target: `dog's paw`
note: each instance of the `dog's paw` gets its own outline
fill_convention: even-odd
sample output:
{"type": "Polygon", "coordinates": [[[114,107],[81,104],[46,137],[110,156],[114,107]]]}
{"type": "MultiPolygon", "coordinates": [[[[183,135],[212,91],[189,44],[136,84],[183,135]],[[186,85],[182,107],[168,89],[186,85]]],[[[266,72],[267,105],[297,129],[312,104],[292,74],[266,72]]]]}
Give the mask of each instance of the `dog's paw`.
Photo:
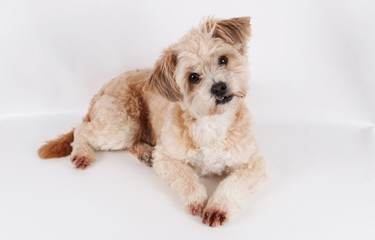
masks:
{"type": "Polygon", "coordinates": [[[71,159],[72,163],[74,164],[77,169],[82,169],[82,170],[88,167],[93,161],[89,156],[83,155],[79,155],[79,154],[77,155],[73,155],[71,159]]]}
{"type": "Polygon", "coordinates": [[[208,197],[207,194],[206,188],[202,185],[198,185],[195,189],[195,191],[185,200],[187,200],[184,205],[187,212],[194,216],[198,216],[201,217],[203,212],[203,210],[206,206],[208,197]]]}
{"type": "Polygon", "coordinates": [[[139,160],[146,165],[150,167],[152,167],[153,163],[152,152],[154,150],[146,150],[148,151],[144,151],[139,157],[139,160]]]}
{"type": "Polygon", "coordinates": [[[145,143],[141,143],[137,142],[132,145],[129,150],[139,159],[139,161],[143,163],[147,166],[152,167],[153,163],[153,155],[154,147],[151,146],[145,143]]]}
{"type": "Polygon", "coordinates": [[[207,206],[203,211],[202,216],[202,222],[207,225],[211,227],[216,227],[224,224],[228,219],[228,212],[222,208],[216,207],[207,206]]]}
{"type": "Polygon", "coordinates": [[[205,200],[203,201],[196,201],[188,204],[187,206],[187,210],[191,215],[196,216],[202,216],[203,210],[205,208],[207,201],[205,200]]]}

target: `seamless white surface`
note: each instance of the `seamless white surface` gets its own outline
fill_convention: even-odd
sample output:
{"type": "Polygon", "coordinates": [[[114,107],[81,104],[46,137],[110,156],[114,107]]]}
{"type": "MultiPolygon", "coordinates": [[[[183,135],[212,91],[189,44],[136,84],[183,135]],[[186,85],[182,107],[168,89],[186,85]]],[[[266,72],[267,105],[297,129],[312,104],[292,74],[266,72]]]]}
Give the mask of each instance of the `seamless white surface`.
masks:
{"type": "MultiPolygon", "coordinates": [[[[169,1],[98,1],[78,0],[74,1],[18,0],[1,2],[0,7],[0,208],[0,239],[226,239],[375,239],[375,211],[375,56],[375,4],[371,1],[291,1],[169,1]],[[251,16],[253,33],[250,45],[251,90],[247,98],[254,120],[254,129],[268,167],[269,177],[267,182],[259,186],[240,215],[225,226],[215,229],[208,228],[182,210],[173,194],[163,182],[126,152],[97,153],[97,163],[83,172],[75,170],[67,158],[50,161],[41,161],[35,151],[44,141],[68,130],[80,121],[86,110],[90,99],[105,81],[128,69],[151,67],[163,48],[174,42],[206,15],[221,17],[251,16]]],[[[205,180],[210,190],[214,188],[216,180],[205,180]]]]}

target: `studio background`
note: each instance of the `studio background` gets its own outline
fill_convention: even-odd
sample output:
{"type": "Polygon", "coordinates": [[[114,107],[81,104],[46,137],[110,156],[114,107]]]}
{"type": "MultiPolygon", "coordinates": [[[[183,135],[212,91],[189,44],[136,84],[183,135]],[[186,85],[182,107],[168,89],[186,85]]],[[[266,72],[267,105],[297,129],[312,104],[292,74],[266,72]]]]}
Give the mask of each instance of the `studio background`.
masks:
{"type": "Polygon", "coordinates": [[[304,1],[222,1],[170,1],[108,1],[70,0],[62,1],[32,0],[1,0],[0,8],[0,239],[173,239],[375,239],[375,94],[375,3],[371,1],[308,0],[304,1]],[[68,158],[43,162],[36,155],[37,148],[46,140],[68,131],[78,123],[86,112],[90,99],[106,81],[127,70],[151,67],[163,49],[176,41],[187,31],[209,15],[224,18],[251,15],[252,35],[249,45],[249,55],[251,75],[249,92],[247,99],[253,118],[255,134],[268,166],[269,180],[259,186],[240,215],[221,228],[211,229],[185,213],[165,183],[126,152],[97,153],[97,162],[85,171],[76,171],[68,158]]]}

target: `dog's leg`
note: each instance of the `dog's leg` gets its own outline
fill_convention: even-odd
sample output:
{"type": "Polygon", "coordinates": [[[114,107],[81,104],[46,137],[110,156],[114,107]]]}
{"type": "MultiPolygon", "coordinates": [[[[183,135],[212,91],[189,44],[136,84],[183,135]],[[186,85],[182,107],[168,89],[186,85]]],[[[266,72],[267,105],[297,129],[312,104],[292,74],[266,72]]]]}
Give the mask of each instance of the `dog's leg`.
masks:
{"type": "Polygon", "coordinates": [[[140,161],[150,167],[152,167],[153,161],[152,157],[152,153],[154,149],[153,147],[146,143],[140,142],[135,142],[129,149],[131,153],[135,155],[140,161]]]}
{"type": "Polygon", "coordinates": [[[207,192],[205,186],[199,181],[199,177],[192,167],[180,161],[172,159],[167,157],[155,155],[153,167],[157,175],[164,179],[177,194],[180,200],[187,211],[191,214],[197,216],[201,216],[203,210],[206,204],[207,198],[207,192]]]}
{"type": "Polygon", "coordinates": [[[86,126],[87,124],[88,123],[84,122],[77,127],[74,132],[74,140],[72,144],[73,149],[71,155],[71,160],[77,169],[84,169],[90,165],[94,160],[94,152],[93,148],[89,145],[88,140],[89,135],[86,126]]]}
{"type": "Polygon", "coordinates": [[[239,210],[243,205],[252,188],[266,175],[263,160],[260,156],[257,156],[252,158],[251,162],[243,166],[232,171],[218,186],[212,197],[209,200],[202,214],[203,223],[213,227],[215,227],[223,224],[239,210]]]}

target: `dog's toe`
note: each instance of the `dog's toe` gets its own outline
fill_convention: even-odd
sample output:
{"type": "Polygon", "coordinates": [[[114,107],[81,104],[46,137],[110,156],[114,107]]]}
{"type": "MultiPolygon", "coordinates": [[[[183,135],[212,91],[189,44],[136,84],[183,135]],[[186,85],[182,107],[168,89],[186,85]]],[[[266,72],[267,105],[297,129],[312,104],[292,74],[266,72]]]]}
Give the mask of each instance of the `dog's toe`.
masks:
{"type": "Polygon", "coordinates": [[[86,168],[92,163],[92,158],[91,160],[88,156],[82,155],[76,155],[71,158],[72,162],[75,166],[78,169],[82,169],[82,170],[86,168]]]}
{"type": "Polygon", "coordinates": [[[206,205],[206,201],[202,201],[204,202],[195,202],[188,204],[187,208],[188,212],[194,216],[202,216],[203,210],[204,209],[206,205]]]}
{"type": "Polygon", "coordinates": [[[216,208],[208,208],[204,209],[202,216],[202,222],[207,225],[211,227],[216,227],[224,224],[227,220],[227,212],[224,211],[216,208]]]}
{"type": "Polygon", "coordinates": [[[141,159],[139,160],[147,165],[147,166],[152,167],[153,162],[152,155],[152,151],[148,152],[147,151],[145,152],[141,155],[139,159],[141,159]]]}
{"type": "Polygon", "coordinates": [[[152,154],[154,150],[154,148],[148,145],[144,144],[140,150],[138,154],[138,158],[141,162],[150,167],[152,167],[153,163],[153,158],[152,154]]]}
{"type": "Polygon", "coordinates": [[[153,159],[152,154],[155,148],[145,143],[135,142],[129,149],[141,162],[150,167],[152,167],[153,163],[153,159]]]}

